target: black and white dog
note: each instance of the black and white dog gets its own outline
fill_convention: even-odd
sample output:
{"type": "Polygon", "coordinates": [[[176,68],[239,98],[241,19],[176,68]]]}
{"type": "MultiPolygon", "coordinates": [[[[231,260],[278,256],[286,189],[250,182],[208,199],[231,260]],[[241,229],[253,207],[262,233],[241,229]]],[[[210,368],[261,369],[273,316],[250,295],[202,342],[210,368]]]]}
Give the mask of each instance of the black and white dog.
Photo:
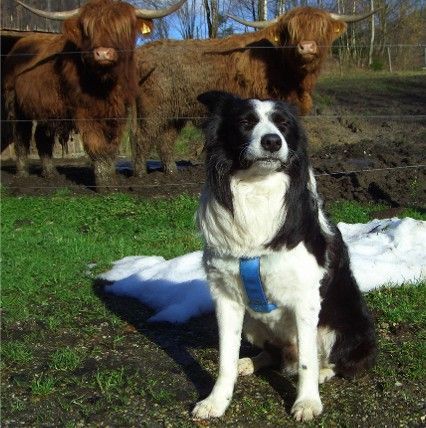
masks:
{"type": "Polygon", "coordinates": [[[194,407],[193,417],[203,419],[223,415],[231,400],[237,376],[250,374],[259,368],[279,363],[287,373],[299,375],[297,397],[292,409],[294,418],[300,421],[309,420],[323,412],[318,385],[336,374],[348,377],[373,364],[376,349],[373,323],[351,271],[347,249],[337,228],[328,222],[322,211],[315,180],[308,158],[306,137],[292,109],[284,102],[237,98],[224,92],[207,92],[198,97],[211,113],[205,125],[207,182],[201,197],[197,219],[204,241],[204,263],[211,293],[215,302],[219,331],[220,362],[219,375],[211,394],[194,407]],[[241,336],[243,329],[247,340],[264,350],[256,357],[239,359],[241,336]]]}

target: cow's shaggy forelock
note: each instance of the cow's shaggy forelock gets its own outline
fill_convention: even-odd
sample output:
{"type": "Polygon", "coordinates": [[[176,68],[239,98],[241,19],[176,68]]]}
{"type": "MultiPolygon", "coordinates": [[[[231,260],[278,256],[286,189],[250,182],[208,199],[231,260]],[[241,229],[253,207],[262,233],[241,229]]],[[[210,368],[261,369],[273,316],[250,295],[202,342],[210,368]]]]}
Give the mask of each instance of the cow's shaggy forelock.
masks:
{"type": "Polygon", "coordinates": [[[110,47],[117,49],[123,52],[130,51],[134,49],[137,30],[137,21],[134,8],[126,3],[115,2],[110,0],[100,0],[99,2],[93,3],[89,3],[82,8],[79,23],[83,32],[83,48],[110,47]],[[101,7],[102,13],[100,13],[99,7],[101,7]]]}
{"type": "Polygon", "coordinates": [[[329,13],[323,11],[310,8],[302,8],[300,9],[295,9],[282,17],[279,26],[285,28],[289,36],[288,42],[296,44],[304,40],[313,40],[318,43],[325,42],[330,42],[339,36],[340,31],[336,31],[337,27],[335,27],[338,23],[331,18],[329,13]]]}

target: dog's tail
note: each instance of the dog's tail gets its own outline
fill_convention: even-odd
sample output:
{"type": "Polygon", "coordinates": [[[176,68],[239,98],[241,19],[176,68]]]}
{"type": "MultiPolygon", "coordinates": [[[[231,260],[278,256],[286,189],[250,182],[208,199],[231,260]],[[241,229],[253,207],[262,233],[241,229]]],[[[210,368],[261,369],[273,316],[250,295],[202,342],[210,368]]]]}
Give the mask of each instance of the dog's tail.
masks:
{"type": "Polygon", "coordinates": [[[335,248],[331,253],[330,273],[323,283],[323,300],[321,308],[319,325],[326,327],[335,332],[336,338],[329,357],[329,362],[335,365],[334,370],[338,375],[351,378],[359,371],[370,368],[374,364],[377,352],[376,337],[373,320],[351,270],[347,248],[341,237],[340,232],[336,231],[334,244],[335,248]]]}
{"type": "Polygon", "coordinates": [[[347,378],[353,378],[357,373],[370,368],[374,365],[376,359],[377,351],[375,335],[374,329],[368,329],[367,331],[361,332],[355,336],[351,335],[339,335],[331,354],[330,361],[335,364],[335,372],[340,376],[347,378]]]}

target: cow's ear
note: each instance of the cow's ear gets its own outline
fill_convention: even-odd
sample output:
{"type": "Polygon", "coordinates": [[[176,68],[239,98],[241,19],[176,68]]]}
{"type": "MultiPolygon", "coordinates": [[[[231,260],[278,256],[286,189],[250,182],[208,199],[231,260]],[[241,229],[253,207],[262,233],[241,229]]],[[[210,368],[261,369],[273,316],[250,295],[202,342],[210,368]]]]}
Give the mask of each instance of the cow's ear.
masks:
{"type": "Polygon", "coordinates": [[[333,30],[332,39],[334,40],[341,36],[345,33],[347,29],[347,25],[345,22],[341,21],[333,21],[333,30]]]}
{"type": "Polygon", "coordinates": [[[138,32],[143,36],[148,38],[151,34],[153,30],[154,25],[152,20],[146,19],[138,18],[137,23],[138,32]]]}
{"type": "Polygon", "coordinates": [[[225,102],[236,99],[234,98],[236,97],[229,93],[220,91],[209,91],[198,95],[197,100],[208,108],[209,112],[213,113],[219,110],[223,106],[225,102]]]}
{"type": "Polygon", "coordinates": [[[72,18],[65,20],[63,24],[63,33],[67,40],[68,40],[77,46],[80,46],[82,42],[82,37],[79,19],[77,18],[72,18]]]}

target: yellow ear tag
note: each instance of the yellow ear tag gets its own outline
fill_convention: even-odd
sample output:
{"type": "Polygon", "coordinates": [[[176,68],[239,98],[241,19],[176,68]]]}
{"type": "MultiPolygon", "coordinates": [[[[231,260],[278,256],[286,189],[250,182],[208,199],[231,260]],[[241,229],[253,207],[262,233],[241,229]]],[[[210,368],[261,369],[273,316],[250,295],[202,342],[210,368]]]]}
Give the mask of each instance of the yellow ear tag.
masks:
{"type": "Polygon", "coordinates": [[[141,25],[140,30],[141,34],[145,36],[145,35],[149,35],[151,32],[151,28],[147,24],[143,22],[141,25]]]}
{"type": "Polygon", "coordinates": [[[340,31],[340,28],[338,28],[334,31],[337,33],[341,32],[340,31]]]}

